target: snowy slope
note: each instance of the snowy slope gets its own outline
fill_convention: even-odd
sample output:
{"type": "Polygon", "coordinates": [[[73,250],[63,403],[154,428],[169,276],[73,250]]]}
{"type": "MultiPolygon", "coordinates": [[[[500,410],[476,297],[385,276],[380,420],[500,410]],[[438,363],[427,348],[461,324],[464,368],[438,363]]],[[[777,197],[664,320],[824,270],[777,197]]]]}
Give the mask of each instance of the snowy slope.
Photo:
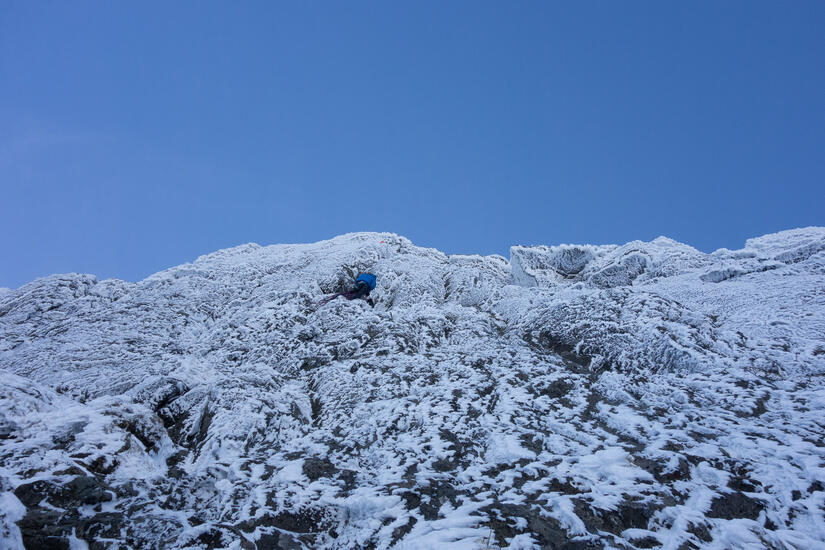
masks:
{"type": "Polygon", "coordinates": [[[669,239],[605,246],[512,247],[511,257],[448,256],[391,234],[357,233],[309,245],[242,246],[220,251],[133,283],[74,274],[51,276],[0,294],[0,548],[158,548],[469,548],[825,548],[825,228],[806,228],[750,239],[743,250],[705,254],[669,239]],[[377,306],[340,299],[316,308],[320,295],[342,289],[359,270],[378,275],[377,306]]]}

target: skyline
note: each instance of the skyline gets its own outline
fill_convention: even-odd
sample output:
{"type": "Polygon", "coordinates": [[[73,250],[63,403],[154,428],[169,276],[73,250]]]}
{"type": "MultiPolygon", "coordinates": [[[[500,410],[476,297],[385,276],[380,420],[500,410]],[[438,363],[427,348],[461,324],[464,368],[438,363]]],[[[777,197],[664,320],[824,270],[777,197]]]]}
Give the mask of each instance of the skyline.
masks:
{"type": "Polygon", "coordinates": [[[492,2],[392,5],[375,2],[317,6],[253,2],[230,8],[217,2],[126,5],[9,2],[0,7],[0,241],[0,286],[13,288],[50,273],[79,272],[134,281],[216,250],[244,244],[309,243],[356,231],[389,231],[449,254],[507,254],[510,245],[615,244],[666,236],[704,251],[742,248],[746,239],[791,228],[825,224],[825,3],[803,1],[781,6],[768,2],[697,3],[688,8],[654,2],[502,5],[492,2]]]}

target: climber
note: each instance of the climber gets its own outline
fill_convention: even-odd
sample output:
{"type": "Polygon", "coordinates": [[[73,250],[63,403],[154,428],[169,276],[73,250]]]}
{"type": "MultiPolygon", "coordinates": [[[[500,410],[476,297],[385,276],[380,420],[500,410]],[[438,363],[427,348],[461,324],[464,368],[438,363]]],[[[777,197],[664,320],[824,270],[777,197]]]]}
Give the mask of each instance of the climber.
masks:
{"type": "Polygon", "coordinates": [[[343,294],[349,300],[368,297],[370,293],[376,286],[376,276],[369,273],[361,273],[356,278],[354,284],[354,289],[350,292],[343,294]]]}
{"type": "Polygon", "coordinates": [[[333,294],[322,299],[318,304],[320,306],[340,296],[344,297],[348,300],[353,300],[361,298],[365,299],[369,305],[374,307],[374,301],[368,297],[370,293],[376,286],[376,275],[368,273],[361,273],[356,277],[352,290],[333,294]]]}

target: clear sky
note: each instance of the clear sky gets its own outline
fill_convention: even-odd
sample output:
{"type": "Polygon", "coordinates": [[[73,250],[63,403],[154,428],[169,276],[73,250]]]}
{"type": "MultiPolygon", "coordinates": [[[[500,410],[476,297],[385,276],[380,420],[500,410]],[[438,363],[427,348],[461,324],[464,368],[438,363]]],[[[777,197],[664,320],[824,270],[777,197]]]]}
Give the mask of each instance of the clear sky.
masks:
{"type": "Polygon", "coordinates": [[[134,280],[215,250],[244,243],[312,242],[350,231],[392,231],[449,253],[507,254],[511,244],[618,243],[666,235],[706,251],[743,246],[744,238],[825,221],[825,1],[595,2],[516,1],[314,2],[50,2],[2,0],[0,4],[0,286],[13,287],[54,272],[83,272],[134,280]]]}

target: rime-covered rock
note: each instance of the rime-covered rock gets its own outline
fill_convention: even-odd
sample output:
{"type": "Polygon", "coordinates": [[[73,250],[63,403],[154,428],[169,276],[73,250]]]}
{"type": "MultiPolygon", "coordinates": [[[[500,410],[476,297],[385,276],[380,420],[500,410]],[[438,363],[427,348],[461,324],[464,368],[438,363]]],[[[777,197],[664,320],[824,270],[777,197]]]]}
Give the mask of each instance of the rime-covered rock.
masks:
{"type": "Polygon", "coordinates": [[[216,252],[134,283],[74,274],[50,276],[0,294],[0,543],[1,547],[180,548],[561,548],[816,547],[825,543],[825,442],[822,435],[825,361],[825,228],[806,228],[750,239],[742,250],[705,254],[669,239],[601,246],[512,247],[511,257],[446,255],[392,234],[356,233],[313,244],[262,246],[251,244],[216,252]],[[377,305],[340,299],[318,307],[321,295],[342,290],[360,270],[378,275],[377,305]]]}

